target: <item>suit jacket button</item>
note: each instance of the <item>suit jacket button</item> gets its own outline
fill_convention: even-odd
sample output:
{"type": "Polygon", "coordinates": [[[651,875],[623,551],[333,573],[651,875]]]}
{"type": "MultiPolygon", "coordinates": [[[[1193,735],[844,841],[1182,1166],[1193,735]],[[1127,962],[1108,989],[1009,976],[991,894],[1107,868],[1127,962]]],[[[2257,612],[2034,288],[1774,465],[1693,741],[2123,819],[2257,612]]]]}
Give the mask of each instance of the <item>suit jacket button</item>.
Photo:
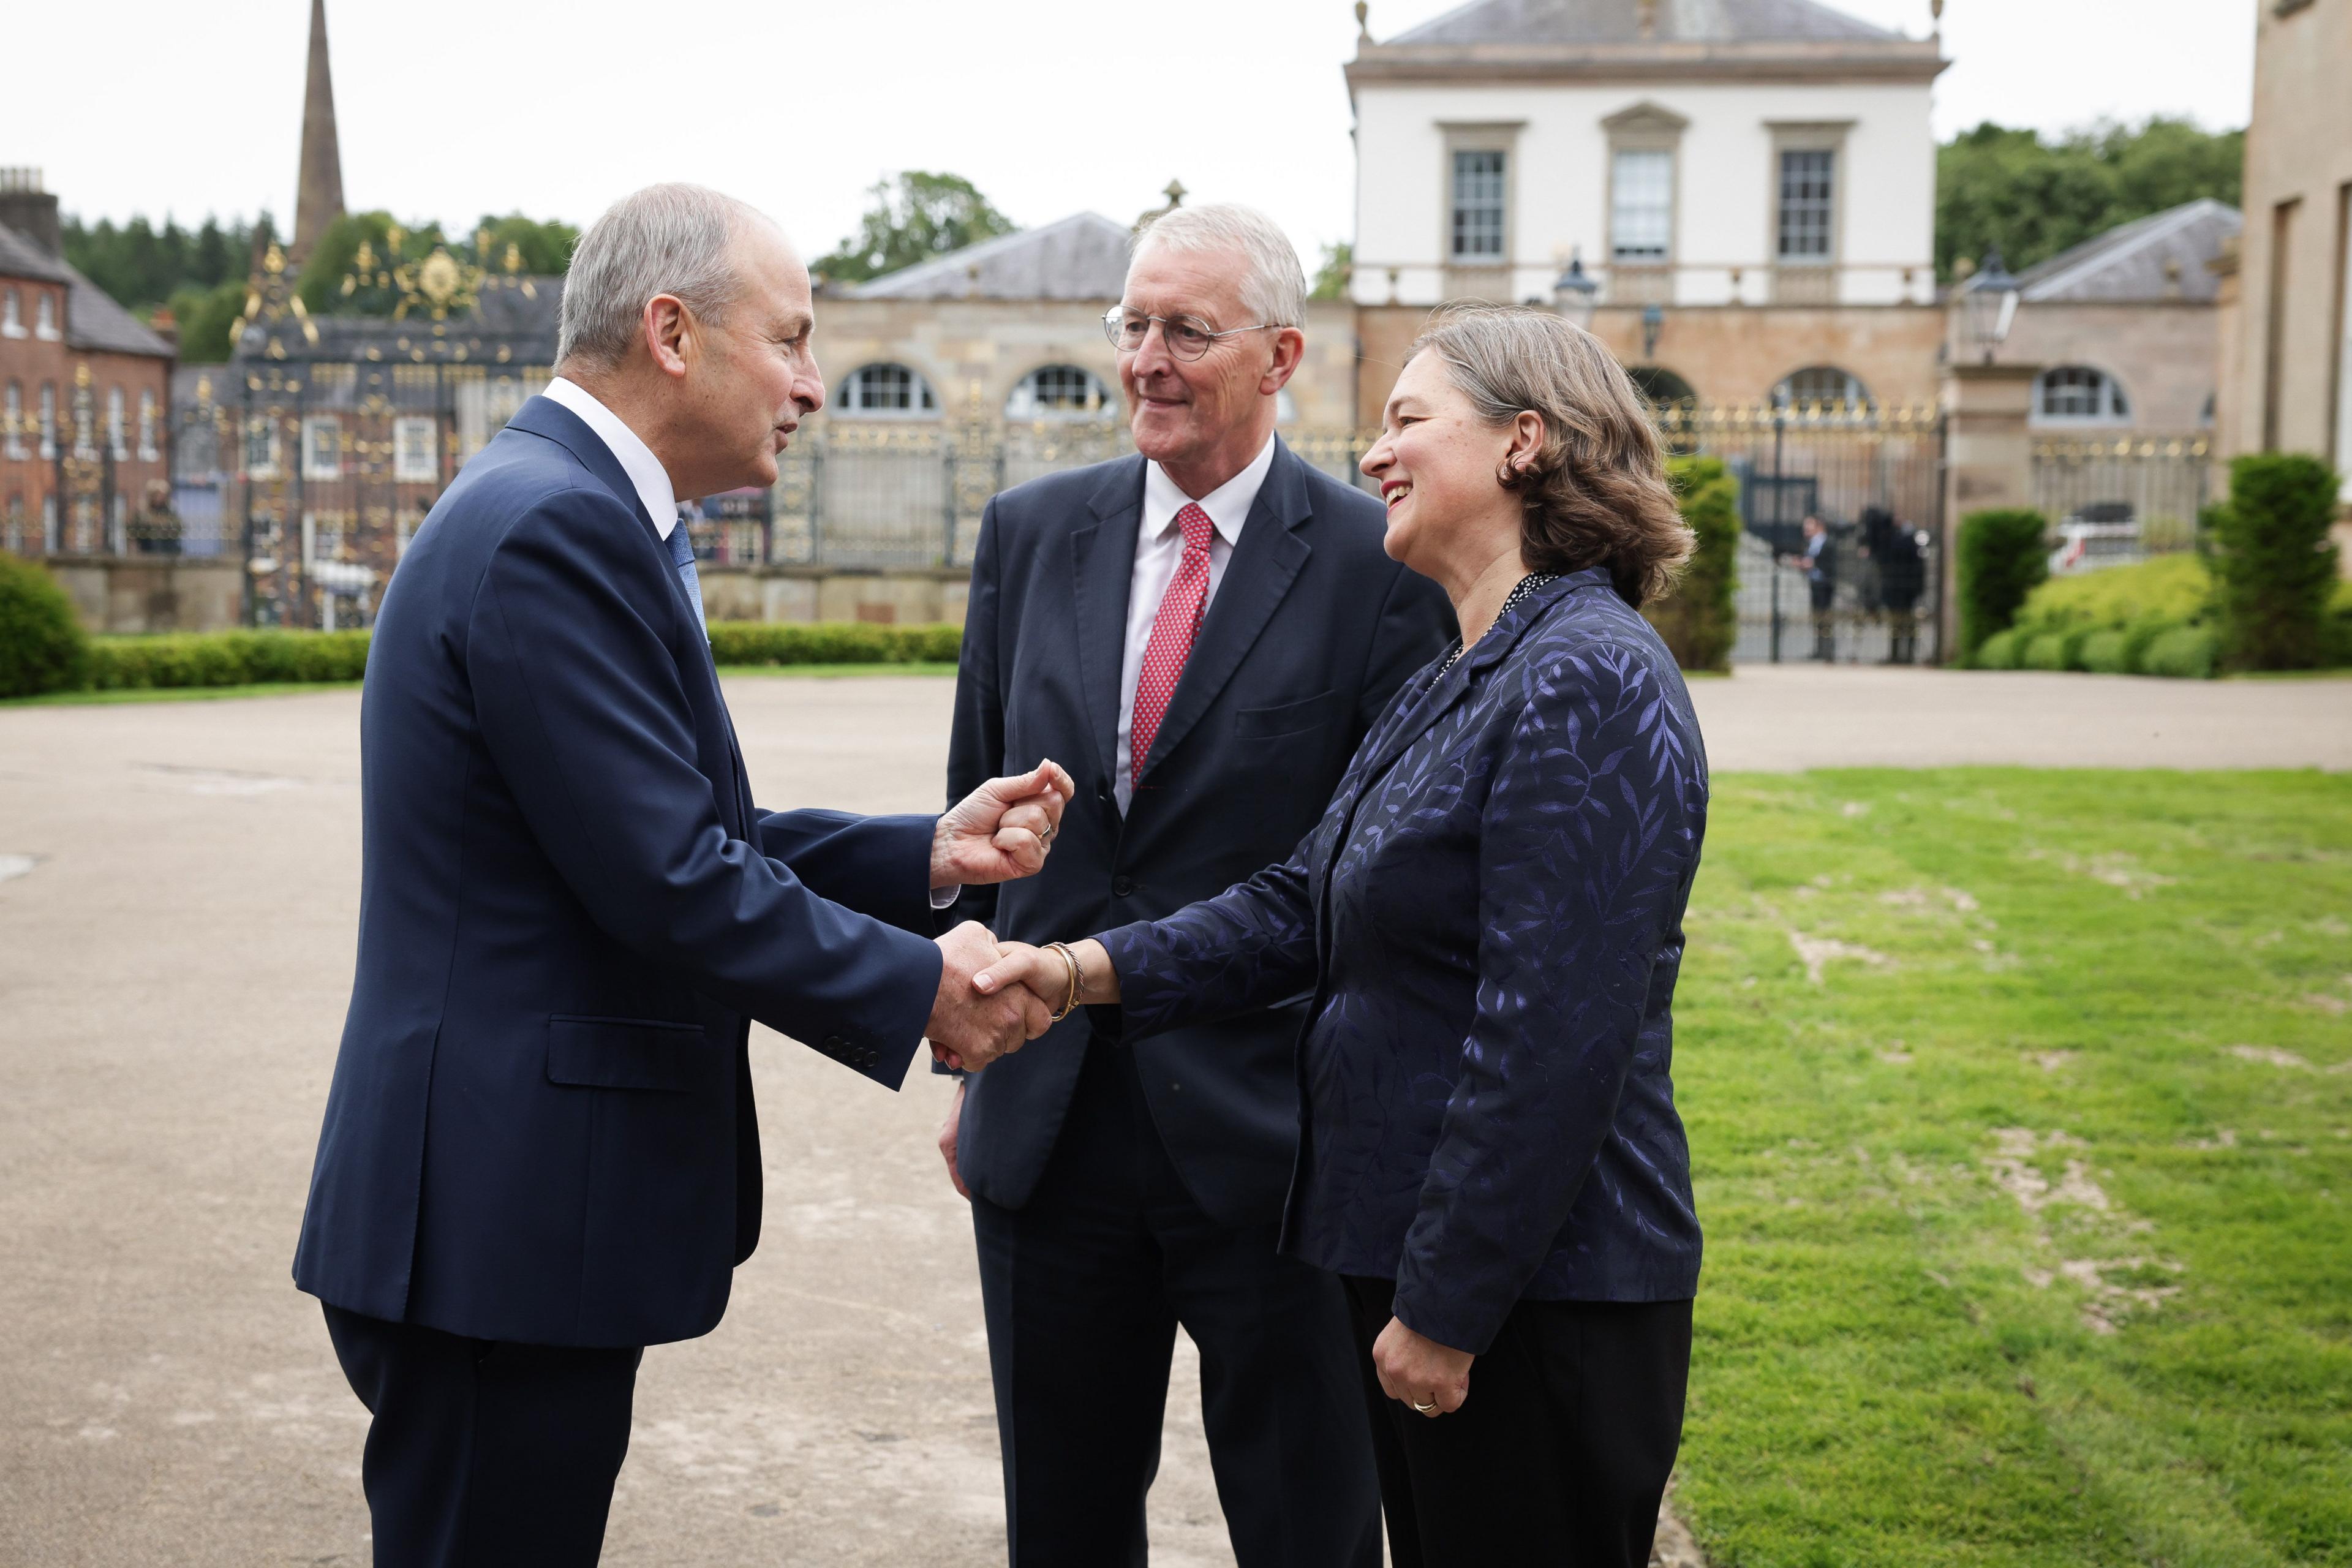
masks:
{"type": "Polygon", "coordinates": [[[1115,897],[1125,899],[1131,896],[1137,891],[1138,885],[1131,878],[1122,875],[1114,878],[1111,887],[1111,890],[1115,897]]]}
{"type": "Polygon", "coordinates": [[[845,1037],[835,1035],[825,1037],[821,1048],[824,1053],[838,1058],[845,1056],[850,1051],[850,1043],[845,1037]]]}

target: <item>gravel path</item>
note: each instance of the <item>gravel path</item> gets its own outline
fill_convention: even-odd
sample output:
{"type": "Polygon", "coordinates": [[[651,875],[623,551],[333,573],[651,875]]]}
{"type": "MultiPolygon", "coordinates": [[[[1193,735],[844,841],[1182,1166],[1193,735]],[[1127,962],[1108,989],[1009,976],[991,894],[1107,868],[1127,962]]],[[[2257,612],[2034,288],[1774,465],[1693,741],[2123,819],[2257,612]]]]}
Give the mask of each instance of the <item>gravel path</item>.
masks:
{"type": "MultiPolygon", "coordinates": [[[[291,1290],[287,1270],[349,976],[357,883],[355,694],[0,711],[0,1563],[364,1563],[366,1522],[356,1479],[362,1414],[339,1378],[313,1304],[291,1290]]],[[[1002,1561],[996,1452],[968,1225],[929,1145],[942,1095],[927,1077],[893,1097],[770,1035],[754,1043],[768,1163],[768,1232],[718,1333],[649,1354],[605,1560],[615,1564],[982,1564],[1002,1561]]],[[[2352,682],[2200,684],[1782,668],[1696,686],[1717,769],[1990,761],[2180,766],[2352,764],[2352,682]]],[[[941,679],[745,679],[729,688],[761,800],[887,811],[936,806],[950,691],[941,679]]],[[[1173,1568],[1229,1563],[1184,1353],[1151,1520],[1155,1562],[1173,1568]]]]}

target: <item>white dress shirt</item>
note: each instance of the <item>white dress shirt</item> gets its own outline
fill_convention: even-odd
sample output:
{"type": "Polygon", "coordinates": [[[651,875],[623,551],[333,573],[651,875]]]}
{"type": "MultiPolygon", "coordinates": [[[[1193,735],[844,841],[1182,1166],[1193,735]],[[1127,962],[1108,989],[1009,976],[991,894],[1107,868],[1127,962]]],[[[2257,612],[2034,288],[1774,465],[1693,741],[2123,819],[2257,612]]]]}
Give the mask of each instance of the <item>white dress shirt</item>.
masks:
{"type": "Polygon", "coordinates": [[[1207,596],[1202,605],[1204,620],[1241,532],[1271,467],[1276,441],[1270,435],[1264,448],[1239,474],[1202,498],[1187,496],[1156,462],[1147,463],[1139,528],[1130,584],[1118,721],[1114,795],[1123,816],[1132,799],[1131,756],[1132,711],[1141,666],[1160,605],[1181,563],[1184,541],[1176,516],[1186,505],[1197,502],[1213,523],[1207,596]]]}
{"type": "Polygon", "coordinates": [[[621,466],[662,538],[667,541],[680,519],[671,480],[661,462],[641,438],[602,402],[570,379],[559,376],[551,380],[541,394],[579,416],[605,445],[621,466]]]}

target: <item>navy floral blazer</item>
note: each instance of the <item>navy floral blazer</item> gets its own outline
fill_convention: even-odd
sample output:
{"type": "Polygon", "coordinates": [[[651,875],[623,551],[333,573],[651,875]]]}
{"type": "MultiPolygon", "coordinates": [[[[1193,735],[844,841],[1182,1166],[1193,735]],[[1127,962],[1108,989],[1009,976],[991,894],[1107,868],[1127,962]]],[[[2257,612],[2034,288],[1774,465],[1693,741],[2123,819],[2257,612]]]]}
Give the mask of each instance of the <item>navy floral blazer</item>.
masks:
{"type": "Polygon", "coordinates": [[[1699,859],[1709,784],[1687,689],[1660,638],[1595,568],[1538,588],[1443,675],[1434,664],[1409,681],[1355,756],[1323,818],[1287,862],[1160,921],[1127,925],[1101,936],[1122,984],[1121,1031],[1130,1037],[1314,993],[1298,1055],[1303,1139],[1285,1220],[1284,1248],[1334,1272],[1396,1279],[1395,1316],[1438,1342],[1482,1354],[1519,1299],[1652,1302],[1694,1296],[1702,1250],[1684,1131],[1673,1103],[1671,1002],[1684,946],[1683,914],[1699,859]]]}

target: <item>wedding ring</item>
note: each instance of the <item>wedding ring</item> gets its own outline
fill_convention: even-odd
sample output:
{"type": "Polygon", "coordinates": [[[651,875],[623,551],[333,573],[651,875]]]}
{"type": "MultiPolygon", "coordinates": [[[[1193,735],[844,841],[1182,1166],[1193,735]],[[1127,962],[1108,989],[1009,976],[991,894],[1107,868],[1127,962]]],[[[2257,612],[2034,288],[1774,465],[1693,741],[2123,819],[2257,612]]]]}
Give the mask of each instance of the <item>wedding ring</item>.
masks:
{"type": "Polygon", "coordinates": [[[1437,1408],[1435,1402],[1422,1402],[1416,1401],[1411,1403],[1410,1407],[1417,1413],[1426,1415],[1434,1413],[1437,1408]]]}

